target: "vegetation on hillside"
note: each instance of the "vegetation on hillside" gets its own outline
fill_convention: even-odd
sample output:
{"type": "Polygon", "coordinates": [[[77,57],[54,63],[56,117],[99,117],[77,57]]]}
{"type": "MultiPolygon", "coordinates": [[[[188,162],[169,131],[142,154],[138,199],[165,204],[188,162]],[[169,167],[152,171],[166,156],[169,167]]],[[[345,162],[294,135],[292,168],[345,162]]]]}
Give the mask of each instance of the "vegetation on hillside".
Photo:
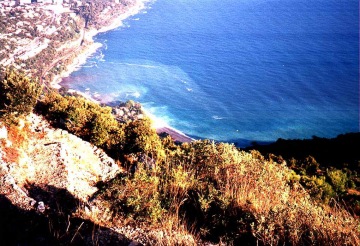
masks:
{"type": "Polygon", "coordinates": [[[0,120],[7,121],[15,121],[18,117],[31,112],[35,106],[38,98],[41,92],[41,86],[35,81],[29,78],[24,75],[13,70],[6,70],[0,77],[0,120]]]}
{"type": "MultiPolygon", "coordinates": [[[[36,106],[37,112],[42,114],[57,127],[60,127],[105,150],[127,170],[109,182],[98,184],[99,190],[90,200],[95,201],[105,208],[103,212],[108,215],[93,214],[90,219],[100,225],[111,228],[129,225],[154,231],[159,230],[163,232],[143,243],[155,245],[179,245],[200,244],[204,242],[221,243],[229,245],[359,245],[359,220],[355,218],[334,199],[319,203],[311,196],[318,194],[305,190],[303,178],[293,170],[280,157],[266,158],[258,151],[247,152],[237,149],[234,145],[203,140],[189,143],[177,144],[169,137],[161,138],[155,132],[147,118],[124,122],[117,121],[109,108],[75,95],[61,95],[57,92],[51,91],[43,93],[36,106]]],[[[332,190],[340,192],[347,188],[347,176],[337,169],[328,169],[324,183],[329,178],[332,190]]],[[[317,172],[318,166],[314,160],[310,159],[302,167],[310,179],[310,172],[317,172]]],[[[32,95],[37,98],[38,90],[24,90],[22,96],[32,95]]],[[[315,176],[314,183],[318,185],[322,181],[315,176]]],[[[8,80],[3,79],[0,84],[6,85],[8,80]]],[[[34,107],[34,102],[24,113],[34,107]]],[[[6,106],[5,110],[12,109],[6,106]]]]}
{"type": "Polygon", "coordinates": [[[90,101],[78,95],[67,95],[63,96],[56,92],[52,91],[45,94],[43,99],[39,102],[38,111],[42,114],[56,126],[65,129],[87,141],[107,151],[109,155],[118,160],[123,162],[129,154],[136,155],[137,158],[144,153],[150,158],[157,158],[161,156],[161,142],[154,129],[151,128],[151,124],[149,119],[145,118],[134,121],[117,121],[112,113],[111,107],[99,105],[97,102],[90,101]]]}
{"type": "Polygon", "coordinates": [[[292,172],[283,164],[264,160],[258,152],[249,153],[238,150],[232,145],[222,143],[216,144],[209,141],[196,141],[189,144],[167,148],[166,160],[152,168],[147,168],[145,163],[138,163],[136,172],[132,175],[117,178],[102,188],[98,195],[111,210],[114,224],[124,220],[130,223],[143,223],[172,229],[183,226],[203,240],[215,243],[224,242],[229,245],[238,245],[246,242],[250,245],[260,244],[269,245],[287,244],[302,245],[316,244],[329,245],[349,245],[358,243],[358,223],[346,212],[335,205],[331,207],[314,203],[309,195],[300,184],[291,180],[292,172]]]}
{"type": "Polygon", "coordinates": [[[320,138],[315,136],[311,139],[299,140],[290,140],[278,139],[275,143],[267,145],[255,145],[247,149],[257,149],[269,159],[279,162],[286,161],[288,167],[295,171],[297,175],[293,176],[307,189],[314,199],[327,203],[332,199],[344,201],[353,214],[360,215],[360,181],[359,177],[360,167],[360,154],[356,146],[360,146],[360,133],[348,133],[332,139],[320,138]]]}

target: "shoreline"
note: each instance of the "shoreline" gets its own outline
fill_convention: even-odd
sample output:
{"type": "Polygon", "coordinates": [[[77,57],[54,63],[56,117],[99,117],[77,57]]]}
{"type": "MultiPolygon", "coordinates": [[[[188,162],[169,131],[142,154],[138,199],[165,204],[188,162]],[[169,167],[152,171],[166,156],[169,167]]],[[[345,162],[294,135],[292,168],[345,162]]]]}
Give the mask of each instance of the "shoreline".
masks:
{"type": "MultiPolygon", "coordinates": [[[[123,26],[123,20],[127,19],[130,17],[140,13],[140,11],[146,8],[146,4],[150,2],[150,0],[136,0],[134,5],[129,8],[128,10],[116,17],[111,20],[109,25],[102,27],[98,29],[93,28],[83,33],[83,40],[87,44],[79,47],[79,54],[76,55],[70,63],[70,64],[66,65],[66,69],[62,72],[54,77],[52,81],[50,81],[50,87],[57,89],[61,88],[60,84],[63,78],[70,76],[70,74],[74,72],[82,65],[86,63],[87,59],[99,49],[103,46],[101,43],[94,42],[93,38],[97,35],[117,28],[123,26]]],[[[73,42],[79,42],[77,40],[73,42]]]]}
{"type": "Polygon", "coordinates": [[[160,134],[165,133],[169,135],[175,142],[177,142],[186,143],[191,142],[196,140],[192,138],[174,128],[167,126],[163,126],[165,127],[157,128],[156,129],[157,134],[160,134]]]}
{"type": "MultiPolygon", "coordinates": [[[[65,71],[60,74],[55,76],[53,80],[50,83],[50,87],[57,89],[61,88],[60,84],[63,78],[69,77],[71,73],[75,72],[79,69],[81,65],[85,64],[88,58],[104,45],[100,43],[94,42],[93,38],[97,35],[108,31],[113,30],[123,25],[123,21],[130,17],[140,13],[144,9],[146,9],[146,5],[152,0],[136,0],[135,4],[126,11],[113,19],[112,19],[110,24],[99,29],[92,29],[84,33],[84,40],[87,44],[80,48],[79,52],[66,67],[65,71]]],[[[190,142],[195,140],[184,133],[176,129],[171,127],[165,122],[158,118],[154,115],[144,110],[146,116],[149,117],[153,124],[154,128],[158,134],[165,133],[171,136],[174,141],[183,142],[190,142]]],[[[88,99],[99,102],[96,98],[93,98],[80,91],[75,91],[88,99]]]]}
{"type": "Polygon", "coordinates": [[[144,112],[147,117],[149,117],[152,122],[152,126],[156,131],[156,133],[160,135],[160,134],[165,133],[169,135],[175,142],[182,142],[180,143],[191,142],[196,140],[188,136],[184,133],[170,126],[164,121],[152,114],[147,111],[148,110],[143,109],[144,112]]]}
{"type": "Polygon", "coordinates": [[[62,81],[62,79],[70,76],[70,74],[76,71],[80,68],[81,65],[85,64],[88,58],[93,54],[100,48],[102,47],[102,43],[93,43],[83,47],[79,54],[75,56],[71,62],[71,63],[66,66],[66,70],[64,71],[60,74],[55,76],[51,82],[50,81],[50,86],[51,88],[60,89],[62,86],[60,84],[62,81]]]}

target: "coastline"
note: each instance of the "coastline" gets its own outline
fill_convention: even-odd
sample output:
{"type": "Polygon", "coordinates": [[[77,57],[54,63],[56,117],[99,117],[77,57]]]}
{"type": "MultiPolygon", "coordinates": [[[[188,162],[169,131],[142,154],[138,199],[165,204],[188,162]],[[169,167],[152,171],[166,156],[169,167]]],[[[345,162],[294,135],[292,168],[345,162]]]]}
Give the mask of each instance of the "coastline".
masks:
{"type": "Polygon", "coordinates": [[[79,52],[66,67],[65,71],[64,71],[60,74],[56,75],[50,83],[50,87],[52,88],[59,89],[61,88],[60,84],[63,78],[70,76],[70,74],[74,72],[79,69],[80,66],[86,63],[87,59],[93,54],[100,48],[102,47],[102,43],[91,43],[91,44],[84,46],[79,52]]]}
{"type": "MultiPolygon", "coordinates": [[[[86,43],[84,46],[80,46],[77,51],[78,53],[66,67],[66,69],[60,74],[54,77],[54,78],[50,83],[50,87],[57,89],[61,88],[60,84],[63,78],[70,76],[70,74],[79,69],[81,65],[85,64],[88,58],[93,54],[100,48],[102,47],[102,43],[96,43],[93,39],[97,34],[109,31],[117,28],[123,25],[123,21],[128,18],[137,14],[142,10],[146,8],[147,3],[151,2],[151,0],[136,0],[135,4],[128,9],[128,10],[111,20],[110,24],[99,29],[94,28],[87,31],[83,34],[83,38],[86,43]]],[[[154,128],[158,134],[165,133],[171,136],[174,141],[181,142],[190,142],[195,140],[184,133],[176,129],[171,127],[165,122],[145,110],[145,114],[149,117],[153,124],[154,128]]],[[[89,96],[81,92],[77,92],[85,97],[90,100],[97,101],[96,99],[89,96]]]]}
{"type": "MultiPolygon", "coordinates": [[[[100,43],[96,43],[93,39],[97,34],[109,31],[117,28],[123,25],[122,21],[128,18],[137,14],[142,10],[146,8],[146,4],[150,2],[150,0],[136,0],[134,5],[129,8],[129,9],[122,13],[118,16],[112,19],[110,24],[99,29],[93,28],[83,33],[83,41],[85,41],[85,45],[79,47],[77,51],[78,53],[66,67],[64,71],[54,77],[50,84],[51,87],[57,89],[61,88],[60,84],[63,78],[65,78],[78,69],[81,65],[85,64],[87,59],[99,49],[103,45],[100,43]]],[[[73,42],[79,42],[77,40],[73,42]]]]}
{"type": "Polygon", "coordinates": [[[169,135],[175,142],[179,142],[184,143],[195,141],[193,140],[196,140],[188,136],[180,131],[179,131],[174,128],[167,126],[163,126],[165,127],[156,128],[157,135],[158,134],[160,134],[165,133],[169,135]]]}
{"type": "Polygon", "coordinates": [[[165,133],[169,135],[175,142],[180,142],[182,143],[195,141],[193,140],[196,140],[188,136],[184,133],[170,126],[164,121],[158,118],[154,115],[144,110],[146,116],[148,116],[152,122],[152,125],[153,127],[159,135],[163,133],[165,133]]]}

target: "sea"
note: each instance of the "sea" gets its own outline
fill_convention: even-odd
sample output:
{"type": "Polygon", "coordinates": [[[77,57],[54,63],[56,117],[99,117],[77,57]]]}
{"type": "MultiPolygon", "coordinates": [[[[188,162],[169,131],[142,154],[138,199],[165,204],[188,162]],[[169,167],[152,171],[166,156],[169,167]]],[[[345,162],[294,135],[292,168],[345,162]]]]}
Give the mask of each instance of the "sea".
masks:
{"type": "Polygon", "coordinates": [[[164,123],[196,139],[207,139],[234,143],[240,146],[247,146],[254,142],[263,143],[275,141],[279,138],[288,139],[303,139],[315,136],[328,138],[350,132],[359,132],[359,0],[157,0],[149,3],[146,9],[124,21],[121,27],[96,36],[94,41],[104,44],[81,67],[62,81],[61,85],[88,94],[104,103],[133,100],[141,103],[146,111],[164,123]]]}

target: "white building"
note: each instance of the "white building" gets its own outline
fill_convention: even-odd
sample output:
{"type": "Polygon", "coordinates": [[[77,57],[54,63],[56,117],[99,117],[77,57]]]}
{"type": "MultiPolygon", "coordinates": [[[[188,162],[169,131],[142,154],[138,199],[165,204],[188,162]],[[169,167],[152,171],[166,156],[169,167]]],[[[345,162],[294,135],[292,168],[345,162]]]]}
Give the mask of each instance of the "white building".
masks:
{"type": "Polygon", "coordinates": [[[2,0],[0,0],[0,4],[1,6],[6,7],[12,6],[16,5],[16,1],[4,0],[1,1],[2,0]]]}
{"type": "Polygon", "coordinates": [[[20,5],[31,4],[31,0],[17,0],[17,4],[20,5]]]}

